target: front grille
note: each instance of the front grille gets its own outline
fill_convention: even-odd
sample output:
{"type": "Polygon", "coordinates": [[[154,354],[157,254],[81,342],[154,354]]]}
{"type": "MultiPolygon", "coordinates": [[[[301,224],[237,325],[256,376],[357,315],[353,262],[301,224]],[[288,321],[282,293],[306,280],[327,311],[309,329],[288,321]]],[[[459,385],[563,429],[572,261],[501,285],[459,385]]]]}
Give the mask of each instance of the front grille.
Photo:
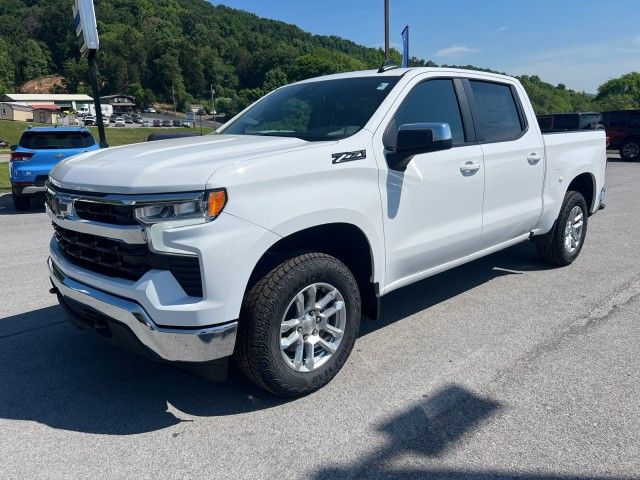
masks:
{"type": "Polygon", "coordinates": [[[137,225],[138,223],[134,216],[134,206],[94,202],[79,200],[74,201],[74,208],[77,216],[86,220],[118,225],[137,225]]]}
{"type": "Polygon", "coordinates": [[[170,271],[188,296],[202,297],[202,285],[200,268],[198,259],[194,257],[155,254],[149,250],[146,244],[128,244],[122,241],[73,231],[61,227],[54,223],[55,235],[60,251],[67,260],[83,268],[100,274],[132,280],[138,280],[148,271],[153,269],[170,271]]]}

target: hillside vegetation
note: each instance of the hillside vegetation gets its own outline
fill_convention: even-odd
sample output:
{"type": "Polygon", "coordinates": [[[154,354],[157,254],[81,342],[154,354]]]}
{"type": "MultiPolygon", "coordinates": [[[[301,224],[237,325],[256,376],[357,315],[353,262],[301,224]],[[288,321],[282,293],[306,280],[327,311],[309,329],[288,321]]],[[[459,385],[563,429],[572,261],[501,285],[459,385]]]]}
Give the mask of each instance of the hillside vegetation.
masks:
{"type": "MultiPolygon", "coordinates": [[[[367,48],[337,37],[312,35],[290,24],[260,18],[252,14],[199,0],[95,0],[101,44],[99,59],[101,94],[128,93],[135,95],[142,106],[159,101],[172,102],[174,95],[179,109],[184,109],[188,103],[207,103],[211,83],[216,91],[217,110],[231,115],[268,91],[289,82],[329,73],[378,67],[383,61],[382,49],[367,48]]],[[[0,93],[14,89],[25,82],[52,74],[63,74],[66,84],[54,89],[89,93],[87,63],[79,56],[73,28],[71,10],[72,0],[1,0],[0,5],[0,93]]],[[[597,97],[546,83],[536,76],[521,77],[539,113],[640,106],[640,79],[635,77],[622,80],[622,84],[602,85],[597,97]]],[[[430,61],[412,58],[412,65],[436,65],[430,61]]],[[[398,63],[401,56],[394,49],[393,56],[398,63]]]]}

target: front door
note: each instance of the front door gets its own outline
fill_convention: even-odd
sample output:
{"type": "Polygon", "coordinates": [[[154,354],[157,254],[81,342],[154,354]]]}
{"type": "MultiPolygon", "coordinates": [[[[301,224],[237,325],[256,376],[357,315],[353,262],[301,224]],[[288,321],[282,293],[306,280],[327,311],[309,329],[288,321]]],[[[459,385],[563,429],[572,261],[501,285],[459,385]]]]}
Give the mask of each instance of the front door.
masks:
{"type": "Polygon", "coordinates": [[[374,139],[376,152],[386,152],[384,144],[395,139],[398,127],[404,124],[436,122],[449,124],[453,135],[453,149],[415,155],[404,172],[381,168],[380,185],[383,209],[386,253],[387,251],[385,291],[399,287],[425,275],[428,271],[477,251],[482,229],[482,206],[484,182],[483,154],[480,146],[471,144],[469,139],[470,125],[465,125],[459,99],[463,94],[459,83],[457,89],[452,78],[437,78],[416,83],[403,101],[387,126],[383,136],[378,134],[374,139]]]}

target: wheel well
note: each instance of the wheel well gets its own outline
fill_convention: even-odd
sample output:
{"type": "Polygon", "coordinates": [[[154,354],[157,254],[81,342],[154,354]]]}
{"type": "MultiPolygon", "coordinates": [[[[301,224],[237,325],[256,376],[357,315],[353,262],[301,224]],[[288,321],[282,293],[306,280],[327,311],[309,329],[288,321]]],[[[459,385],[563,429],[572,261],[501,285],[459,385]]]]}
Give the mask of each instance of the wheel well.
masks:
{"type": "Polygon", "coordinates": [[[582,173],[572,180],[568,188],[568,191],[576,191],[580,193],[584,197],[589,209],[590,214],[593,207],[594,196],[595,194],[595,184],[592,175],[588,173],[582,173]]]}
{"type": "Polygon", "coordinates": [[[281,239],[269,248],[263,255],[254,268],[247,286],[247,292],[263,276],[286,258],[299,254],[312,251],[324,253],[334,256],[345,264],[354,275],[359,286],[362,303],[362,313],[371,318],[377,319],[379,312],[379,305],[376,287],[372,281],[373,267],[372,251],[365,235],[359,228],[351,224],[343,223],[335,223],[316,226],[299,231],[281,239]]]}

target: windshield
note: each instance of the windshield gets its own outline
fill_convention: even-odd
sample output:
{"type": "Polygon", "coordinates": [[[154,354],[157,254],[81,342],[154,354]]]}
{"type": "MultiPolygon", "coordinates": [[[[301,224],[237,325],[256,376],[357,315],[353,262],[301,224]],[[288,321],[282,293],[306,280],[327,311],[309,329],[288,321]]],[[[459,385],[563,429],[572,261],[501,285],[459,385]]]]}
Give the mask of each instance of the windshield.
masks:
{"type": "Polygon", "coordinates": [[[310,141],[337,140],[353,135],[364,126],[397,82],[400,77],[374,77],[346,78],[290,85],[282,88],[262,99],[223,130],[223,134],[250,135],[261,135],[295,137],[310,141]]]}
{"type": "Polygon", "coordinates": [[[19,146],[28,149],[65,149],[84,148],[92,146],[96,143],[90,133],[81,131],[61,131],[57,132],[46,132],[28,131],[24,132],[19,142],[19,146]]]}

